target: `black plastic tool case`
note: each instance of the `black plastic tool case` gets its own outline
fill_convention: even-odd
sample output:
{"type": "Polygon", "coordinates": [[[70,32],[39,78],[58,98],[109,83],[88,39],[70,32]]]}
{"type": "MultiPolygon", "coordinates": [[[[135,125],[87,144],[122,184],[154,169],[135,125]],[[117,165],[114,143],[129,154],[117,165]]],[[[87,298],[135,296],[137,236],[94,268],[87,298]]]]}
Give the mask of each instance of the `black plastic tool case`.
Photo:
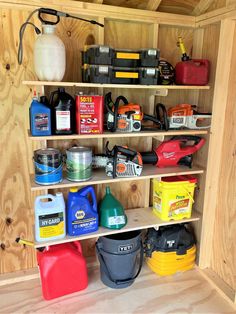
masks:
{"type": "Polygon", "coordinates": [[[82,53],[82,64],[86,64],[103,65],[110,65],[112,64],[112,60],[114,56],[114,51],[111,47],[107,46],[97,45],[94,45],[90,46],[85,46],[84,52],[83,50],[82,53]]]}
{"type": "Polygon", "coordinates": [[[158,81],[159,73],[159,68],[136,68],[114,67],[106,65],[84,65],[82,69],[82,76],[83,82],[94,83],[99,83],[103,84],[107,83],[120,84],[131,84],[152,85],[157,85],[158,81]]]}
{"type": "Polygon", "coordinates": [[[105,65],[111,65],[117,67],[128,67],[132,68],[143,67],[158,67],[158,63],[160,54],[160,49],[143,49],[139,50],[121,49],[114,49],[108,46],[96,45],[92,45],[90,46],[85,46],[85,48],[82,52],[82,64],[105,65]]]}

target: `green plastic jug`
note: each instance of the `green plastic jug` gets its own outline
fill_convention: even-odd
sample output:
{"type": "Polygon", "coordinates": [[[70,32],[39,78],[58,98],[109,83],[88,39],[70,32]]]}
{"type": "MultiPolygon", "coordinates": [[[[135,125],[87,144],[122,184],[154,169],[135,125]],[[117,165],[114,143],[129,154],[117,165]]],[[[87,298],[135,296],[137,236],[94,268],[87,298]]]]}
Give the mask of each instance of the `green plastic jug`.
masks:
{"type": "Polygon", "coordinates": [[[106,186],[106,193],[104,197],[101,202],[100,209],[100,225],[107,228],[112,229],[120,229],[126,225],[127,223],[127,217],[125,213],[124,209],[120,202],[111,194],[110,187],[106,186]]]}

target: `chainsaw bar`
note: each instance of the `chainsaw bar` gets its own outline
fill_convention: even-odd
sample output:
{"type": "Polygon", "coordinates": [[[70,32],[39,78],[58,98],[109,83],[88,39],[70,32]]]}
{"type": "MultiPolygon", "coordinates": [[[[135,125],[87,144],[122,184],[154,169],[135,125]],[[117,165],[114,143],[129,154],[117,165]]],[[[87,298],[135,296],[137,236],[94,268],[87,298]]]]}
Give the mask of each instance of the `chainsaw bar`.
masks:
{"type": "Polygon", "coordinates": [[[97,156],[93,156],[92,161],[92,167],[95,168],[104,168],[108,165],[107,164],[111,159],[109,157],[96,155],[97,156]]]}

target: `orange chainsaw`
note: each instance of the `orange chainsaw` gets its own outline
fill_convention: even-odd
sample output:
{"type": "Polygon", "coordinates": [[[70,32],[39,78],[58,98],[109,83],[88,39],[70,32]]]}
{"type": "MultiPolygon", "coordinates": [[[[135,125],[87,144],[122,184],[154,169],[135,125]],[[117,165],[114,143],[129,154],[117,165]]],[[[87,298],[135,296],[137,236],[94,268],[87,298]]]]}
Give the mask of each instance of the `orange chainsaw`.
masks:
{"type": "Polygon", "coordinates": [[[142,172],[143,166],[142,158],[140,153],[130,149],[128,147],[115,145],[110,151],[108,147],[109,141],[106,144],[106,154],[97,154],[93,156],[92,164],[93,168],[105,168],[106,176],[112,176],[113,178],[118,177],[133,177],[140,176],[142,172]]]}
{"type": "Polygon", "coordinates": [[[111,92],[105,95],[105,104],[107,111],[107,129],[112,132],[118,131],[121,132],[138,132],[145,129],[142,125],[142,121],[150,121],[154,122],[158,127],[154,130],[161,129],[168,130],[168,125],[167,113],[164,105],[158,103],[158,113],[160,115],[156,117],[143,113],[140,105],[133,103],[129,103],[127,99],[123,96],[118,96],[114,104],[111,97],[111,92]],[[124,103],[120,106],[121,101],[124,103]]]}
{"type": "Polygon", "coordinates": [[[195,108],[189,104],[180,104],[174,107],[173,107],[168,110],[168,115],[169,125],[170,129],[189,128],[187,129],[201,129],[210,128],[211,124],[211,114],[209,113],[200,113],[193,109],[195,108]]]}

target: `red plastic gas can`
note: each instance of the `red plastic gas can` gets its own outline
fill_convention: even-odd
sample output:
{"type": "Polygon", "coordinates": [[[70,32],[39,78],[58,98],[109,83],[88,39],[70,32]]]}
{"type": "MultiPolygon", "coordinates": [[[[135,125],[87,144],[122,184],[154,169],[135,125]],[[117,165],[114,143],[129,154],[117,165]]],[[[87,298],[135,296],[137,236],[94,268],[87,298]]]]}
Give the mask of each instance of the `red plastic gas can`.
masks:
{"type": "Polygon", "coordinates": [[[37,257],[40,273],[42,288],[43,297],[47,300],[53,299],[58,297],[78,291],[86,288],[88,284],[87,270],[85,258],[83,256],[81,247],[80,242],[76,241],[76,242],[69,243],[50,246],[47,250],[46,248],[43,252],[37,252],[37,257]]]}
{"type": "Polygon", "coordinates": [[[209,60],[203,59],[194,59],[187,61],[183,61],[176,64],[175,71],[175,83],[181,85],[204,85],[208,84],[209,78],[209,71],[210,65],[209,60]]]}
{"type": "Polygon", "coordinates": [[[103,96],[95,95],[77,95],[76,98],[76,130],[77,134],[98,134],[103,133],[103,114],[104,100],[103,96]]]}

